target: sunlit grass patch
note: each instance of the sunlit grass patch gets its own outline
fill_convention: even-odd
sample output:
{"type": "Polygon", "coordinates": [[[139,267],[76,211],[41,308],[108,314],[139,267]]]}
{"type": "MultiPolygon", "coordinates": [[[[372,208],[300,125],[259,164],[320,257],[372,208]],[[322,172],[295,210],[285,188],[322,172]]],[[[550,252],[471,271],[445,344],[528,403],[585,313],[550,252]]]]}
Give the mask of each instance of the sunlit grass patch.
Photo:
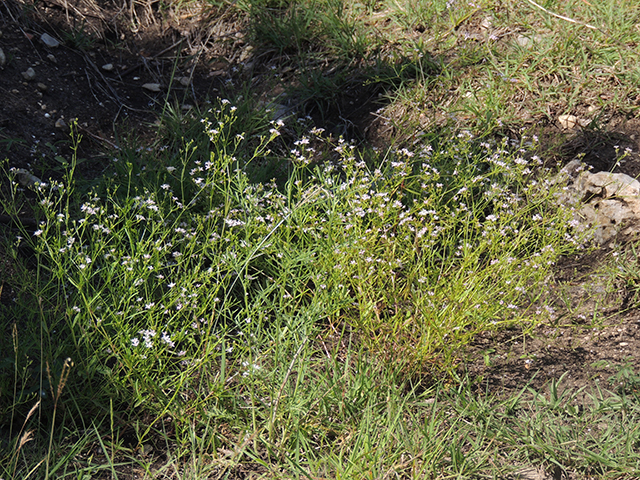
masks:
{"type": "Polygon", "coordinates": [[[477,2],[390,2],[384,16],[386,23],[381,29],[393,38],[396,28],[403,32],[402,48],[407,52],[416,49],[429,54],[440,67],[438,74],[404,83],[400,89],[388,89],[389,102],[380,115],[394,121],[402,138],[410,137],[416,129],[427,131],[435,125],[456,125],[482,132],[491,132],[511,126],[555,121],[560,114],[578,115],[584,125],[601,126],[613,115],[618,113],[635,114],[635,100],[638,95],[636,76],[640,59],[635,48],[640,37],[636,28],[640,12],[636,3],[597,2],[576,1],[546,4],[547,12],[525,1],[515,8],[491,1],[477,2]]]}
{"type": "Polygon", "coordinates": [[[113,180],[75,205],[71,176],[65,185],[41,185],[38,190],[42,224],[32,237],[37,260],[36,283],[21,301],[41,300],[32,311],[44,326],[43,358],[72,357],[87,394],[95,398],[114,396],[156,411],[181,404],[195,372],[222,361],[223,351],[243,349],[257,328],[270,330],[308,310],[304,328],[322,329],[327,323],[349,325],[379,358],[398,359],[420,369],[453,370],[457,352],[479,331],[525,322],[534,327],[541,317],[530,309],[556,258],[582,246],[570,231],[569,215],[554,204],[554,184],[538,168],[532,145],[482,142],[465,133],[425,145],[419,150],[360,151],[340,138],[334,143],[315,130],[295,141],[288,160],[289,177],[283,188],[251,182],[246,169],[267,153],[267,145],[281,135],[275,122],[252,149],[242,149],[243,134],[233,134],[236,109],[225,100],[205,115],[201,126],[208,139],[206,156],[190,143],[165,149],[165,154],[135,165],[123,155],[113,180]],[[321,145],[328,159],[319,163],[311,143],[321,145]]]}

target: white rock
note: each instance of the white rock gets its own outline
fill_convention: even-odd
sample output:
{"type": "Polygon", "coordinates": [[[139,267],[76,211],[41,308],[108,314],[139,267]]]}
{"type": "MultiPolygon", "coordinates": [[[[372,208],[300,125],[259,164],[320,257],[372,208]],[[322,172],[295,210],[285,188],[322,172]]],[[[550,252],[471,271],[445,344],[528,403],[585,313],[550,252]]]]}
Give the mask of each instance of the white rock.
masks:
{"type": "Polygon", "coordinates": [[[572,129],[580,125],[579,118],[573,115],[560,115],[557,120],[561,127],[566,130],[568,129],[572,129]]]}
{"type": "Polygon", "coordinates": [[[106,71],[112,71],[114,68],[113,64],[110,63],[103,65],[101,68],[106,71]]]}
{"type": "Polygon", "coordinates": [[[540,42],[544,36],[537,34],[527,36],[525,35],[520,35],[516,37],[515,41],[520,47],[527,48],[532,48],[535,44],[540,42]]]}
{"type": "Polygon", "coordinates": [[[16,172],[16,177],[19,183],[23,186],[27,187],[31,187],[43,183],[40,179],[32,174],[28,171],[24,169],[18,169],[16,172]]]}
{"type": "Polygon", "coordinates": [[[518,480],[544,480],[548,478],[544,471],[534,467],[524,467],[515,472],[515,478],[518,480]]]}
{"type": "Polygon", "coordinates": [[[30,81],[34,79],[36,75],[36,74],[33,68],[29,67],[27,70],[21,73],[24,79],[28,81],[30,81]]]}
{"type": "Polygon", "coordinates": [[[605,172],[591,173],[585,170],[584,165],[575,160],[565,166],[557,177],[558,181],[566,181],[567,185],[558,201],[562,204],[577,207],[577,213],[574,219],[578,224],[577,230],[582,232],[593,228],[592,239],[595,243],[602,245],[617,239],[627,239],[640,236],[640,182],[625,174],[616,174],[605,172]]]}
{"type": "Polygon", "coordinates": [[[142,89],[143,88],[152,92],[156,92],[156,93],[161,91],[161,85],[157,83],[146,83],[142,85],[142,89]]]}
{"type": "Polygon", "coordinates": [[[485,17],[482,21],[480,25],[480,29],[485,32],[490,30],[491,29],[493,25],[493,21],[491,17],[485,17]]]}
{"type": "Polygon", "coordinates": [[[59,41],[48,34],[47,33],[43,33],[40,38],[41,41],[47,46],[51,48],[55,48],[59,46],[60,42],[59,41]]]}
{"type": "Polygon", "coordinates": [[[243,49],[240,56],[239,61],[242,62],[246,61],[252,55],[253,51],[253,47],[250,45],[243,49]]]}

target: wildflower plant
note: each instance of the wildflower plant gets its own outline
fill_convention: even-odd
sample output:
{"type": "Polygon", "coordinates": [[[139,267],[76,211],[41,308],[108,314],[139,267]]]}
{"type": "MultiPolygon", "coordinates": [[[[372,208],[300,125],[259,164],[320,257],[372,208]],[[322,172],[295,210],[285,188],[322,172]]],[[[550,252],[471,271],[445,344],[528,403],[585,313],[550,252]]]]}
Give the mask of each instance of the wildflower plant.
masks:
{"type": "Polygon", "coordinates": [[[533,145],[483,142],[466,133],[411,150],[395,148],[383,153],[360,151],[342,139],[330,140],[317,128],[295,140],[288,159],[290,175],[284,187],[251,182],[248,167],[268,154],[268,144],[278,138],[283,125],[274,123],[248,148],[244,138],[229,133],[238,120],[230,103],[222,102],[202,119],[209,146],[207,153],[187,142],[136,168],[124,157],[114,177],[76,204],[71,174],[63,184],[38,186],[40,227],[30,239],[37,256],[37,288],[30,295],[44,300],[38,313],[50,344],[43,356],[73,358],[77,374],[97,399],[117,395],[159,413],[181,405],[184,399],[208,398],[212,390],[224,392],[226,365],[235,364],[244,382],[282,374],[268,360],[272,342],[295,327],[297,342],[286,343],[290,356],[329,325],[341,324],[357,330],[368,347],[382,358],[409,362],[413,367],[451,370],[459,359],[459,350],[477,332],[522,322],[534,325],[541,320],[530,309],[557,256],[581,247],[580,239],[572,235],[567,214],[554,204],[554,184],[544,175],[534,175],[533,145]],[[193,384],[193,375],[205,370],[216,387],[193,384]]]}
{"type": "Polygon", "coordinates": [[[308,230],[319,233],[312,241],[324,244],[314,282],[317,290],[342,291],[353,301],[341,318],[370,334],[375,349],[392,358],[412,359],[416,365],[456,365],[456,352],[479,331],[525,322],[532,326],[540,321],[529,307],[538,298],[540,286],[550,274],[550,268],[559,256],[582,247],[582,240],[571,233],[569,211],[559,210],[555,204],[554,187],[550,179],[531,175],[537,161],[530,152],[533,145],[492,144],[475,140],[466,132],[437,146],[426,145],[415,153],[404,149],[388,152],[376,166],[358,159],[353,147],[341,142],[335,147],[340,155],[339,165],[327,164],[317,169],[314,180],[331,193],[325,211],[308,230]]]}

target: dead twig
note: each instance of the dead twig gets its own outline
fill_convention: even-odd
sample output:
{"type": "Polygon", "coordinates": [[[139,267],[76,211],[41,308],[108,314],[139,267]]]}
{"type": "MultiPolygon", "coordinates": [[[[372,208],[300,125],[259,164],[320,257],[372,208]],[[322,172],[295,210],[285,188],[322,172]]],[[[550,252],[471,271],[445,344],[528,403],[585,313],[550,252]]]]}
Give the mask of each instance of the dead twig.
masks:
{"type": "Polygon", "coordinates": [[[185,39],[180,39],[175,43],[156,54],[150,57],[145,57],[145,60],[127,69],[118,76],[123,77],[131,73],[141,67],[146,65],[146,61],[156,59],[169,51],[180,45],[185,39]]]}
{"type": "MultiPolygon", "coordinates": [[[[578,21],[566,16],[560,15],[550,11],[532,0],[525,0],[529,3],[539,9],[550,15],[555,17],[575,24],[580,25],[593,30],[602,31],[598,27],[585,23],[578,21]]],[[[605,32],[600,32],[603,33],[605,32]]]]}
{"type": "Polygon", "coordinates": [[[82,127],[83,126],[77,125],[80,130],[96,140],[107,144],[116,150],[120,150],[120,147],[118,146],[114,143],[104,138],[92,133],[92,132],[87,129],[82,127]]]}

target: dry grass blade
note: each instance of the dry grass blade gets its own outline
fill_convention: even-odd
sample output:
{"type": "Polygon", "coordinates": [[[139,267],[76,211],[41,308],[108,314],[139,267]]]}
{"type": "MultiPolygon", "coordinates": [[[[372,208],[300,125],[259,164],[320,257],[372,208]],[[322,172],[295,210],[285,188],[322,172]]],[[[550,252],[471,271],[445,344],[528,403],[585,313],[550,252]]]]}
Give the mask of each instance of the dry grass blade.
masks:
{"type": "Polygon", "coordinates": [[[12,478],[15,471],[17,464],[17,459],[20,452],[23,446],[31,440],[33,432],[30,430],[23,434],[24,429],[29,420],[33,415],[40,405],[41,401],[39,399],[29,411],[27,415],[20,431],[18,435],[20,438],[17,447],[12,455],[10,462],[10,465],[12,465],[12,478]]]}
{"type": "Polygon", "coordinates": [[[33,431],[29,430],[30,431],[25,432],[23,436],[21,437],[19,442],[17,452],[15,453],[19,453],[20,449],[27,443],[33,439],[32,437],[33,431]]]}
{"type": "Polygon", "coordinates": [[[560,19],[579,25],[583,26],[587,28],[600,31],[599,28],[592,25],[575,20],[569,17],[563,16],[550,11],[532,0],[525,0],[529,3],[535,7],[543,11],[548,14],[560,19]]]}

